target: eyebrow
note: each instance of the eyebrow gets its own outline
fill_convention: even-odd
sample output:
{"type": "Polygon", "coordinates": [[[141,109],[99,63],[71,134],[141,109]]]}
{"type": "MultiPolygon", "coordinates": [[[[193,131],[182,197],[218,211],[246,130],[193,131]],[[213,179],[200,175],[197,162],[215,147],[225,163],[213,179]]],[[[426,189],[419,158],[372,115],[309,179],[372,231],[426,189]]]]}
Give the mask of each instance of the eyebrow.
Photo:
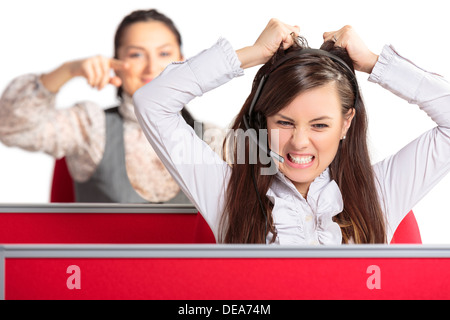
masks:
{"type": "MultiPolygon", "coordinates": [[[[310,123],[318,121],[329,120],[330,120],[334,119],[328,116],[320,116],[322,117],[318,117],[311,120],[308,122],[310,123]]],[[[278,117],[279,116],[282,118],[291,122],[295,122],[296,121],[282,114],[278,113],[278,117]]]]}
{"type": "Polygon", "coordinates": [[[310,123],[313,122],[326,120],[330,120],[334,119],[328,116],[322,116],[317,118],[316,118],[309,121],[310,123]]]}
{"type": "Polygon", "coordinates": [[[279,113],[277,115],[286,120],[287,120],[291,122],[295,122],[296,121],[286,116],[279,113]]]}
{"type": "MultiPolygon", "coordinates": [[[[132,49],[147,50],[143,47],[132,45],[130,45],[125,47],[126,50],[132,49]]],[[[173,47],[173,44],[169,43],[167,43],[157,47],[156,49],[162,49],[166,47],[173,47]]]]}

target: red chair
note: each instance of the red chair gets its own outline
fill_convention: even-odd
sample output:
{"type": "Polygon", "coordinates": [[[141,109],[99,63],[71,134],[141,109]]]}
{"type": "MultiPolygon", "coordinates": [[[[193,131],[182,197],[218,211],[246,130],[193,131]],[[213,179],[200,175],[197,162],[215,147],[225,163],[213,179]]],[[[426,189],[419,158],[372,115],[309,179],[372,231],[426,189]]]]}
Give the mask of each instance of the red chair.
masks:
{"type": "Polygon", "coordinates": [[[62,203],[66,203],[75,202],[75,194],[73,181],[70,174],[64,157],[55,161],[55,165],[53,174],[51,190],[50,197],[50,202],[54,203],[57,202],[62,203]]]}
{"type": "MultiPolygon", "coordinates": [[[[55,202],[66,203],[75,202],[75,197],[73,181],[68,170],[65,158],[56,160],[55,165],[52,183],[51,196],[51,202],[55,202]]],[[[413,212],[411,210],[400,224],[394,234],[391,244],[422,244],[422,242],[419,228],[413,212]]],[[[214,237],[209,227],[206,222],[200,214],[197,214],[197,220],[194,241],[197,243],[215,243],[214,237]]]]}
{"type": "Polygon", "coordinates": [[[397,228],[391,241],[391,244],[422,244],[422,241],[418,224],[414,215],[413,211],[410,211],[405,217],[397,228]]]}

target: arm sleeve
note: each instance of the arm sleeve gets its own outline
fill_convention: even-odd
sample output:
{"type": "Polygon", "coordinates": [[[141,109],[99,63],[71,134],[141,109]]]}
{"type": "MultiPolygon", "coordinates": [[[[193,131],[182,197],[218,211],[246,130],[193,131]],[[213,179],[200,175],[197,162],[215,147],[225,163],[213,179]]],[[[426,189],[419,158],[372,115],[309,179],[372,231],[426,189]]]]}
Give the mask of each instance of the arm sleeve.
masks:
{"type": "Polygon", "coordinates": [[[192,58],[184,62],[171,64],[155,80],[138,90],[133,97],[137,118],[147,138],[158,155],[181,188],[202,214],[212,229],[217,239],[218,233],[218,227],[224,204],[224,200],[227,177],[230,170],[228,166],[205,142],[198,138],[193,129],[188,126],[180,114],[181,109],[190,101],[242,74],[239,61],[235,52],[229,43],[224,39],[220,39],[215,45],[192,58]]]}
{"type": "Polygon", "coordinates": [[[385,212],[388,223],[388,240],[390,241],[397,227],[404,217],[413,207],[419,201],[450,171],[450,84],[440,76],[426,71],[418,67],[408,60],[398,54],[392,46],[385,46],[381,55],[368,81],[377,83],[412,104],[418,105],[438,126],[426,132],[404,147],[394,155],[374,165],[374,172],[378,182],[380,200],[385,212]]]}
{"type": "Polygon", "coordinates": [[[14,79],[4,91],[0,100],[0,141],[6,145],[18,147],[30,151],[42,151],[56,158],[67,156],[72,159],[76,159],[80,164],[75,171],[71,170],[75,180],[84,181],[90,176],[103,156],[105,138],[105,118],[103,110],[97,104],[90,102],[81,102],[69,108],[59,109],[55,108],[56,95],[48,91],[41,82],[38,74],[28,74],[14,79]]]}

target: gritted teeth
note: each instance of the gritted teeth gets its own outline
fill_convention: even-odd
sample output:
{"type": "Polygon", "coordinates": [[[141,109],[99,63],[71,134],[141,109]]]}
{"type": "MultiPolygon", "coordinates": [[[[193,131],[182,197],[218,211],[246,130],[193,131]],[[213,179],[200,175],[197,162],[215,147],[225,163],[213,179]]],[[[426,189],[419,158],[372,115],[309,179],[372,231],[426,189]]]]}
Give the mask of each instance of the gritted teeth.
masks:
{"type": "Polygon", "coordinates": [[[305,164],[309,163],[313,160],[314,156],[310,156],[298,157],[293,156],[290,154],[288,154],[288,157],[291,162],[298,164],[305,164]]]}

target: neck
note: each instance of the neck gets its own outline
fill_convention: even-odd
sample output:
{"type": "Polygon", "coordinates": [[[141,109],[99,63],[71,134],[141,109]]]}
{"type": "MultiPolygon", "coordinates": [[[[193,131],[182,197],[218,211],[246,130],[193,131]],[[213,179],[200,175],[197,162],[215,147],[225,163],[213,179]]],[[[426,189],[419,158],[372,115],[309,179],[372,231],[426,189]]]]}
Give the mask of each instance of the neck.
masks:
{"type": "Polygon", "coordinates": [[[292,181],[294,185],[298,191],[303,197],[305,199],[307,198],[308,190],[309,192],[310,183],[304,184],[300,184],[292,181]]]}

